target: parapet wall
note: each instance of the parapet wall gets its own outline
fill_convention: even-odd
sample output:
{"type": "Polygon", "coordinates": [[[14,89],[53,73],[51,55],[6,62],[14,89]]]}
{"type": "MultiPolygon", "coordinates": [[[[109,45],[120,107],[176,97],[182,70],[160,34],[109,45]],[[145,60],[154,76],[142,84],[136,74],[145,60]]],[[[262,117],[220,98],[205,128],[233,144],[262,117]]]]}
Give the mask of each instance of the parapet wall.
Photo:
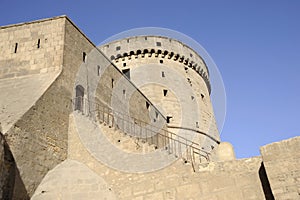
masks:
{"type": "Polygon", "coordinates": [[[122,62],[133,58],[149,56],[158,57],[166,59],[171,59],[180,63],[184,64],[184,66],[188,67],[196,71],[204,80],[207,86],[209,93],[211,92],[211,88],[209,78],[209,72],[207,67],[204,61],[201,56],[188,46],[177,40],[161,36],[136,36],[134,37],[126,38],[108,43],[101,47],[101,50],[113,61],[118,62],[122,62]]]}
{"type": "Polygon", "coordinates": [[[57,17],[43,20],[0,27],[0,78],[12,78],[32,74],[46,73],[61,69],[62,65],[63,50],[64,46],[63,41],[65,35],[64,22],[65,18],[57,17]]]}
{"type": "MultiPolygon", "coordinates": [[[[161,200],[174,199],[200,199],[208,200],[212,199],[217,200],[235,200],[246,199],[251,200],[264,199],[265,196],[261,182],[261,178],[265,178],[259,173],[262,161],[261,157],[257,157],[246,159],[222,162],[214,162],[197,165],[194,172],[191,164],[184,162],[180,159],[166,167],[162,169],[151,172],[143,173],[126,173],[113,169],[102,163],[92,155],[90,150],[86,149],[83,144],[74,125],[74,118],[71,114],[70,118],[69,139],[69,151],[68,158],[78,161],[86,165],[105,181],[110,189],[116,195],[117,199],[128,200],[148,200],[157,199],[161,200]]],[[[79,189],[77,193],[84,193],[84,191],[79,189]]],[[[93,188],[87,188],[88,192],[93,188]]],[[[131,165],[125,162],[124,165],[131,165]]],[[[48,187],[39,190],[46,190],[48,187]]]]}
{"type": "Polygon", "coordinates": [[[286,140],[269,144],[265,146],[261,147],[260,151],[263,159],[263,161],[267,174],[273,194],[276,199],[299,199],[300,197],[300,137],[297,137],[286,140]]]}

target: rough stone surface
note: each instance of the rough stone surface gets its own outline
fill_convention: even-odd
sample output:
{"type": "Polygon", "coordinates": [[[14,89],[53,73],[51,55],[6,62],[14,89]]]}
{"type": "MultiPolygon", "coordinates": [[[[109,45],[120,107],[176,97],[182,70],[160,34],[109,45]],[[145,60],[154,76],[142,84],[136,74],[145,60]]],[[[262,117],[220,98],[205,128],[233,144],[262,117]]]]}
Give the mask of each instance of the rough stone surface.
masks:
{"type": "Polygon", "coordinates": [[[51,72],[39,74],[34,74],[13,78],[0,79],[0,92],[2,97],[0,101],[0,119],[2,126],[4,135],[16,122],[16,121],[20,119],[35,103],[49,87],[57,77],[59,75],[59,71],[55,72],[51,72]]]}
{"type": "MultiPolygon", "coordinates": [[[[185,164],[181,159],[162,169],[146,173],[126,173],[109,167],[104,163],[100,161],[94,153],[84,147],[84,143],[78,134],[76,127],[71,123],[74,119],[71,114],[69,132],[69,151],[68,158],[76,160],[85,164],[101,177],[103,177],[116,193],[117,199],[196,199],[215,199],[219,200],[224,199],[264,199],[264,193],[261,185],[259,171],[262,161],[261,157],[223,162],[215,162],[197,165],[194,173],[190,163],[185,164]]],[[[131,165],[129,163],[124,162],[124,165],[131,165]]],[[[93,148],[102,148],[97,145],[93,148]]],[[[167,160],[167,155],[164,156],[167,160]]]]}
{"type": "Polygon", "coordinates": [[[83,164],[77,161],[67,159],[63,162],[58,165],[53,169],[46,175],[37,189],[31,199],[34,200],[72,199],[79,199],[77,200],[86,199],[95,199],[112,200],[116,199],[114,193],[107,183],[99,176],[83,164]]]}
{"type": "Polygon", "coordinates": [[[291,199],[300,199],[300,137],[297,137],[286,140],[274,143],[264,146],[260,149],[264,164],[267,174],[272,190],[275,199],[280,199],[284,200],[291,199]]]}
{"type": "Polygon", "coordinates": [[[218,161],[227,161],[234,160],[236,159],[233,147],[229,142],[221,142],[212,152],[212,154],[213,160],[218,161]]]}
{"type": "MultiPolygon", "coordinates": [[[[17,168],[20,173],[20,180],[24,185],[29,196],[31,196],[42,179],[48,171],[67,158],[67,138],[69,115],[72,107],[71,100],[76,72],[82,60],[82,52],[92,49],[93,45],[84,35],[79,32],[67,18],[62,17],[33,22],[28,24],[22,24],[5,27],[1,27],[1,33],[5,36],[8,31],[10,35],[15,35],[10,42],[17,41],[20,48],[16,53],[10,51],[6,51],[5,37],[1,41],[1,50],[5,50],[1,55],[2,62],[12,63],[6,60],[12,58],[15,63],[21,63],[20,68],[28,69],[27,74],[21,74],[10,71],[6,72],[4,68],[3,73],[13,74],[11,77],[3,76],[1,81],[8,82],[15,82],[7,78],[16,79],[16,83],[11,85],[16,86],[15,84],[20,83],[20,88],[12,87],[10,96],[14,97],[17,102],[10,102],[10,108],[13,108],[14,103],[17,105],[15,110],[20,113],[11,112],[14,114],[14,119],[10,125],[10,129],[6,131],[5,138],[9,146],[16,163],[17,168]],[[23,92],[34,93],[31,98],[26,99],[22,103],[23,92]],[[34,45],[38,40],[38,38],[45,38],[41,41],[39,49],[34,45]],[[31,61],[39,63],[36,66],[39,70],[33,70],[31,61]],[[62,71],[57,78],[54,72],[56,69],[62,71]],[[30,30],[34,36],[28,36],[24,34],[24,30],[30,33],[30,30]],[[47,76],[44,84],[40,78],[47,76]],[[21,109],[16,109],[21,105],[25,106],[21,109]],[[31,62],[21,62],[25,59],[31,62]]],[[[20,70],[12,64],[8,66],[14,70],[20,70]]],[[[1,105],[6,105],[5,101],[1,101],[1,105]]],[[[9,118],[9,113],[4,117],[9,118]]],[[[6,98],[2,96],[1,99],[6,98]]]]}

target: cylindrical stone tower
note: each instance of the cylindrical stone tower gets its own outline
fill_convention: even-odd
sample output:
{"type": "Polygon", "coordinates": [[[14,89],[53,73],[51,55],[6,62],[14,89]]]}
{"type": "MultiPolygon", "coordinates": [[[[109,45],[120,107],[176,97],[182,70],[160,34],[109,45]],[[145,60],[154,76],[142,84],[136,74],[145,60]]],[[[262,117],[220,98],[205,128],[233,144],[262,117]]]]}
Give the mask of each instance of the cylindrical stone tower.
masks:
{"type": "Polygon", "coordinates": [[[210,97],[211,89],[208,69],[204,61],[199,54],[189,47],[181,42],[175,39],[159,36],[136,36],[114,41],[103,45],[99,48],[140,90],[163,114],[166,118],[169,131],[173,132],[182,136],[193,134],[195,141],[203,151],[209,152],[218,144],[220,139],[212,106],[210,97]]]}

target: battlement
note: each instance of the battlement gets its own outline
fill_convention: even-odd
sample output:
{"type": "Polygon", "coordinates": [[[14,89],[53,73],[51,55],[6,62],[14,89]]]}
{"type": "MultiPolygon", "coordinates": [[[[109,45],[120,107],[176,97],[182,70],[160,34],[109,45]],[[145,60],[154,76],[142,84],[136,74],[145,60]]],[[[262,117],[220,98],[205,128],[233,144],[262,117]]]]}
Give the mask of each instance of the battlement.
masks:
{"type": "Polygon", "coordinates": [[[166,59],[171,59],[180,63],[184,66],[185,70],[189,70],[187,69],[190,68],[197,72],[204,80],[207,86],[209,93],[211,92],[211,87],[209,79],[209,71],[207,67],[205,62],[199,54],[191,48],[185,44],[178,40],[162,36],[135,36],[111,42],[102,46],[101,49],[111,60],[116,62],[116,63],[138,58],[151,57],[155,57],[161,60],[166,59]]]}

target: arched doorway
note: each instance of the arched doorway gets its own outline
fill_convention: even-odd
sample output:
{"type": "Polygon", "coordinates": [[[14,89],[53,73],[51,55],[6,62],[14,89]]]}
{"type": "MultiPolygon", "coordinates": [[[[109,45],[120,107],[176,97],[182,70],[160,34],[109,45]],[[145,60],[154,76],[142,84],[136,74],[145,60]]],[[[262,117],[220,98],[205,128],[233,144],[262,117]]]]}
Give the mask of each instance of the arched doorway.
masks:
{"type": "Polygon", "coordinates": [[[84,101],[84,89],[81,85],[77,85],[75,89],[76,91],[75,106],[75,110],[78,110],[83,111],[84,101]]]}

